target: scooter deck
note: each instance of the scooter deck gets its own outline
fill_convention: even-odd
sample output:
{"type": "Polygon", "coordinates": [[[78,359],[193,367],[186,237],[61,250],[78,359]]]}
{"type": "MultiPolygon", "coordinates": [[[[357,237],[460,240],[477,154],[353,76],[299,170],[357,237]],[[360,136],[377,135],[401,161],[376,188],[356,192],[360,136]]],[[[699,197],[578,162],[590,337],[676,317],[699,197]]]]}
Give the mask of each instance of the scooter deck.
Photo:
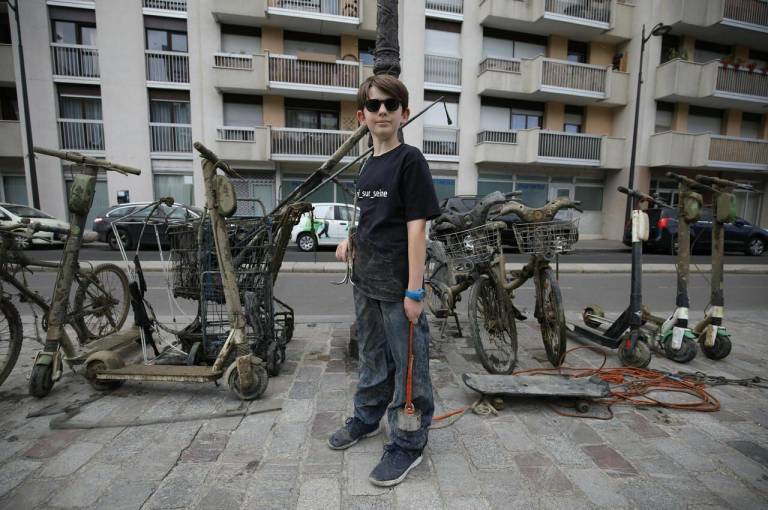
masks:
{"type": "Polygon", "coordinates": [[[140,334],[138,328],[132,328],[125,331],[115,333],[88,343],[85,347],[85,350],[74,357],[65,359],[69,364],[78,365],[84,363],[91,354],[98,351],[115,350],[128,346],[140,340],[140,334]]]}
{"type": "Polygon", "coordinates": [[[217,381],[224,373],[220,371],[213,372],[212,367],[202,366],[156,365],[133,364],[117,369],[111,369],[100,372],[95,376],[99,380],[131,380],[177,382],[198,382],[203,383],[217,381]]]}
{"type": "Polygon", "coordinates": [[[561,375],[543,376],[471,374],[464,373],[462,378],[467,387],[479,393],[487,395],[525,396],[575,397],[580,398],[599,398],[609,396],[609,387],[608,383],[597,378],[573,378],[561,375]]]}
{"type": "Polygon", "coordinates": [[[622,338],[611,338],[586,327],[571,323],[566,323],[566,335],[567,339],[580,343],[590,342],[614,349],[620,345],[622,338]]]}

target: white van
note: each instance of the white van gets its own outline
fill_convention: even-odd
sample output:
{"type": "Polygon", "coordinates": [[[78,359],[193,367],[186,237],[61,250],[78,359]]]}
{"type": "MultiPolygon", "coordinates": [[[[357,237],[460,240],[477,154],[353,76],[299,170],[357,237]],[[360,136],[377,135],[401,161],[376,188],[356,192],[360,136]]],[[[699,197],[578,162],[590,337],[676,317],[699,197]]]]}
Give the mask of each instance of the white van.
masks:
{"type": "MultiPolygon", "coordinates": [[[[301,217],[299,223],[292,229],[291,238],[296,243],[299,249],[305,252],[313,251],[319,246],[335,246],[348,237],[348,230],[352,222],[353,206],[342,203],[315,203],[313,207],[314,224],[310,225],[310,213],[306,213],[301,217]]],[[[359,220],[359,207],[356,219],[359,220]]]]}

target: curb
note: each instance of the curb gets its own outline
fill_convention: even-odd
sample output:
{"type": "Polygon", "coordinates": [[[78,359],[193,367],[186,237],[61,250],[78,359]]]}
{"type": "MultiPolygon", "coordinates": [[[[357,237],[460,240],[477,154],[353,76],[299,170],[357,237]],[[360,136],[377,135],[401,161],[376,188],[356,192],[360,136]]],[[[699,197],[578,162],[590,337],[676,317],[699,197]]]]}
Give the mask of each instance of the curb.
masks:
{"type": "MultiPolygon", "coordinates": [[[[630,264],[571,263],[560,263],[559,272],[567,274],[619,274],[628,273],[632,270],[630,264]]],[[[279,273],[346,273],[346,264],[339,262],[283,262],[279,273]]],[[[768,264],[726,264],[723,271],[727,274],[743,274],[768,275],[768,264]]],[[[643,274],[671,274],[676,273],[676,264],[643,264],[643,274]]],[[[163,270],[159,261],[142,262],[142,269],[147,272],[159,272],[163,270]]],[[[711,264],[702,264],[695,266],[691,266],[690,274],[709,274],[711,270],[711,264]]],[[[522,263],[506,263],[506,271],[520,270],[525,264],[522,263]]],[[[95,266],[104,263],[111,263],[122,267],[122,261],[88,261],[95,266]]],[[[35,272],[56,272],[51,268],[40,268],[35,272]]]]}

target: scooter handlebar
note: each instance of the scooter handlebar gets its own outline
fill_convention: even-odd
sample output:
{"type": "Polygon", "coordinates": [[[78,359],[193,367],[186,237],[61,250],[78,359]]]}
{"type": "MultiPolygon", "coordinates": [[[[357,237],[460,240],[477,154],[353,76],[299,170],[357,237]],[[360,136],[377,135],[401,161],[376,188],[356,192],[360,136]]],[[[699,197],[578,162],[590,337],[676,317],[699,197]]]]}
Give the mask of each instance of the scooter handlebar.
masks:
{"type": "Polygon", "coordinates": [[[622,193],[634,197],[640,201],[644,201],[650,204],[654,205],[658,205],[666,207],[669,207],[669,205],[662,201],[647,194],[638,191],[633,189],[631,190],[622,186],[618,186],[617,190],[622,193]]]}
{"type": "Polygon", "coordinates": [[[731,187],[749,191],[755,191],[751,185],[744,184],[729,180],[711,176],[697,175],[694,180],[704,184],[721,186],[726,187],[731,187]]]}
{"type": "Polygon", "coordinates": [[[89,157],[74,151],[64,151],[39,147],[34,147],[34,152],[81,164],[119,172],[125,174],[141,175],[141,170],[130,166],[114,163],[107,160],[98,159],[89,157]]]}
{"type": "Polygon", "coordinates": [[[695,180],[682,175],[671,172],[666,172],[666,177],[673,179],[680,183],[684,184],[692,188],[698,188],[702,187],[702,183],[698,182],[695,180]]]}

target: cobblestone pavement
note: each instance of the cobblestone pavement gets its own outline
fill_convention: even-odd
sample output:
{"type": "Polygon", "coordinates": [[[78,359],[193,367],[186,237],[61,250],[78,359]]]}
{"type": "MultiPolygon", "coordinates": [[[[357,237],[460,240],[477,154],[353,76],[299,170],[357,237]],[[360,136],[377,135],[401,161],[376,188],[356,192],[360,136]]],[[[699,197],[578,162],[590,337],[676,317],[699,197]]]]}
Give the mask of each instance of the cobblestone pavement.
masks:
{"type": "MultiPolygon", "coordinates": [[[[50,430],[51,416],[25,418],[30,411],[53,411],[98,395],[80,377],[67,374],[47,399],[37,401],[27,395],[26,380],[35,344],[27,341],[19,365],[0,390],[0,509],[51,508],[159,509],[174,508],[504,508],[764,508],[768,507],[768,390],[723,385],[711,390],[724,406],[717,414],[615,407],[615,419],[604,421],[569,418],[556,414],[547,403],[535,400],[509,400],[498,416],[489,418],[469,413],[449,427],[432,431],[424,462],[398,488],[381,489],[368,484],[367,475],[380,456],[385,435],[369,439],[341,453],[327,449],[325,440],[349,412],[356,379],[356,363],[347,359],[348,325],[298,325],[282,375],[271,380],[264,398],[250,406],[282,401],[282,411],[246,416],[135,427],[50,430]]],[[[95,426],[106,421],[179,417],[235,409],[241,406],[223,386],[132,383],[85,405],[70,419],[95,426]]],[[[718,364],[700,355],[685,368],[655,356],[652,368],[698,370],[731,377],[764,376],[768,352],[766,317],[729,315],[735,345],[732,355],[718,364]]],[[[460,383],[461,372],[482,370],[467,339],[451,338],[434,342],[431,365],[439,413],[470,404],[477,397],[460,383]]],[[[544,366],[538,328],[529,322],[518,325],[521,367],[544,366]]],[[[602,358],[583,349],[568,357],[572,366],[596,366],[602,358]]],[[[609,365],[618,365],[614,352],[609,353],[609,365]]]]}

